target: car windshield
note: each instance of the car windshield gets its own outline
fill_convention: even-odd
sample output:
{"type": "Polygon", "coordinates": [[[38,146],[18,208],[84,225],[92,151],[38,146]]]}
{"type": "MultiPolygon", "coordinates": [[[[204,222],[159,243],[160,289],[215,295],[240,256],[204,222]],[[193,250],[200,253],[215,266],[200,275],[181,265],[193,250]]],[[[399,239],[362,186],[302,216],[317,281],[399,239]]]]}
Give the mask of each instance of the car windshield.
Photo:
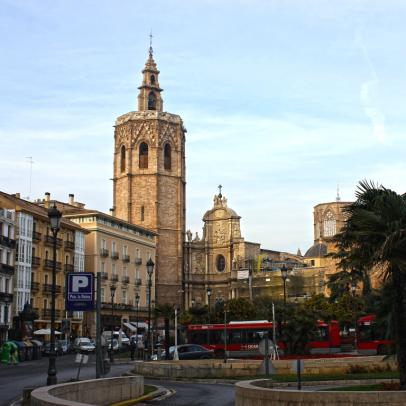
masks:
{"type": "Polygon", "coordinates": [[[80,340],[80,344],[87,344],[91,343],[90,339],[88,338],[83,338],[81,339],[80,340]]]}

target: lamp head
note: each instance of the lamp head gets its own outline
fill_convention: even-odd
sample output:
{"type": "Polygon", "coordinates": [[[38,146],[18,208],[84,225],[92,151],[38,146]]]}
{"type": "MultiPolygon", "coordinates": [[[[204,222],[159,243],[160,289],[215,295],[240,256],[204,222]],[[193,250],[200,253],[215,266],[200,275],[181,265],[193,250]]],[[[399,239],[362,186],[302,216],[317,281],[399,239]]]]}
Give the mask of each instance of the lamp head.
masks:
{"type": "Polygon", "coordinates": [[[154,270],[154,265],[155,265],[152,259],[153,258],[149,258],[149,259],[146,264],[147,270],[147,272],[149,276],[152,275],[152,274],[154,270]]]}
{"type": "Polygon", "coordinates": [[[48,217],[50,221],[52,231],[54,233],[59,232],[62,213],[58,210],[55,203],[48,210],[48,217]]]}
{"type": "Polygon", "coordinates": [[[111,298],[114,298],[115,293],[116,289],[116,285],[112,284],[110,287],[111,298]]]}
{"type": "Polygon", "coordinates": [[[281,276],[284,281],[286,281],[286,280],[288,276],[288,268],[284,265],[286,264],[283,264],[280,270],[281,272],[281,276]]]}
{"type": "Polygon", "coordinates": [[[139,294],[137,293],[135,297],[135,299],[138,306],[140,299],[140,298],[139,294]]]}
{"type": "Polygon", "coordinates": [[[210,297],[212,293],[212,290],[209,286],[207,289],[207,295],[210,297]]]}

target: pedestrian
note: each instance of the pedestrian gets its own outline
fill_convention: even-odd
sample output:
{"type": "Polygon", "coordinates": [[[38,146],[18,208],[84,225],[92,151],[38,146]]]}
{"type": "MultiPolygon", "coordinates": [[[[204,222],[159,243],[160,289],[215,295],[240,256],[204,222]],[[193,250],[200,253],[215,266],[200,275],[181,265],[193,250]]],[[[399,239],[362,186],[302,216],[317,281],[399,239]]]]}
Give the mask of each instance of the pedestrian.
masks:
{"type": "Polygon", "coordinates": [[[137,357],[139,360],[140,356],[143,360],[144,356],[144,343],[143,339],[138,339],[137,346],[137,357]]]}
{"type": "Polygon", "coordinates": [[[135,341],[135,337],[133,335],[130,339],[130,348],[131,360],[134,360],[135,358],[135,353],[137,346],[135,341]]]}

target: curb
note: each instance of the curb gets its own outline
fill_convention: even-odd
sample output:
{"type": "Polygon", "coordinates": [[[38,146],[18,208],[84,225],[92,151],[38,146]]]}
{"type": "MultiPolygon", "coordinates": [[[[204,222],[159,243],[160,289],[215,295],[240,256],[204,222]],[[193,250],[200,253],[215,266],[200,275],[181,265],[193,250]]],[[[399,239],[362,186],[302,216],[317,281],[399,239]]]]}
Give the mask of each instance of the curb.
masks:
{"type": "Polygon", "coordinates": [[[160,397],[163,399],[168,397],[176,393],[175,391],[171,391],[163,387],[153,385],[157,388],[154,392],[147,394],[149,395],[144,395],[140,397],[120,402],[114,403],[109,406],[129,406],[137,404],[143,401],[146,401],[155,399],[160,397]]]}

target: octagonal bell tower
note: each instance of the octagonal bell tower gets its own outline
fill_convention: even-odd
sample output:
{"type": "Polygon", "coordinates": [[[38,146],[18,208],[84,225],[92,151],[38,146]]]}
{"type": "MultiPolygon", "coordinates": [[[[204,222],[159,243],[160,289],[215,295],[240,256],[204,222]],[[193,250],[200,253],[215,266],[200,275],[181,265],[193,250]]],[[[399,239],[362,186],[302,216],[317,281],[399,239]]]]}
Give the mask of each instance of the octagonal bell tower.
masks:
{"type": "MultiPolygon", "coordinates": [[[[159,71],[153,57],[153,50],[150,46],[148,59],[142,72],[143,78],[138,97],[138,110],[123,115],[117,118],[115,125],[113,197],[113,208],[115,216],[157,232],[155,267],[156,299],[158,303],[182,304],[183,276],[183,245],[185,230],[185,129],[180,116],[164,112],[159,81],[159,71]]],[[[145,266],[146,258],[141,266],[145,266]]]]}

